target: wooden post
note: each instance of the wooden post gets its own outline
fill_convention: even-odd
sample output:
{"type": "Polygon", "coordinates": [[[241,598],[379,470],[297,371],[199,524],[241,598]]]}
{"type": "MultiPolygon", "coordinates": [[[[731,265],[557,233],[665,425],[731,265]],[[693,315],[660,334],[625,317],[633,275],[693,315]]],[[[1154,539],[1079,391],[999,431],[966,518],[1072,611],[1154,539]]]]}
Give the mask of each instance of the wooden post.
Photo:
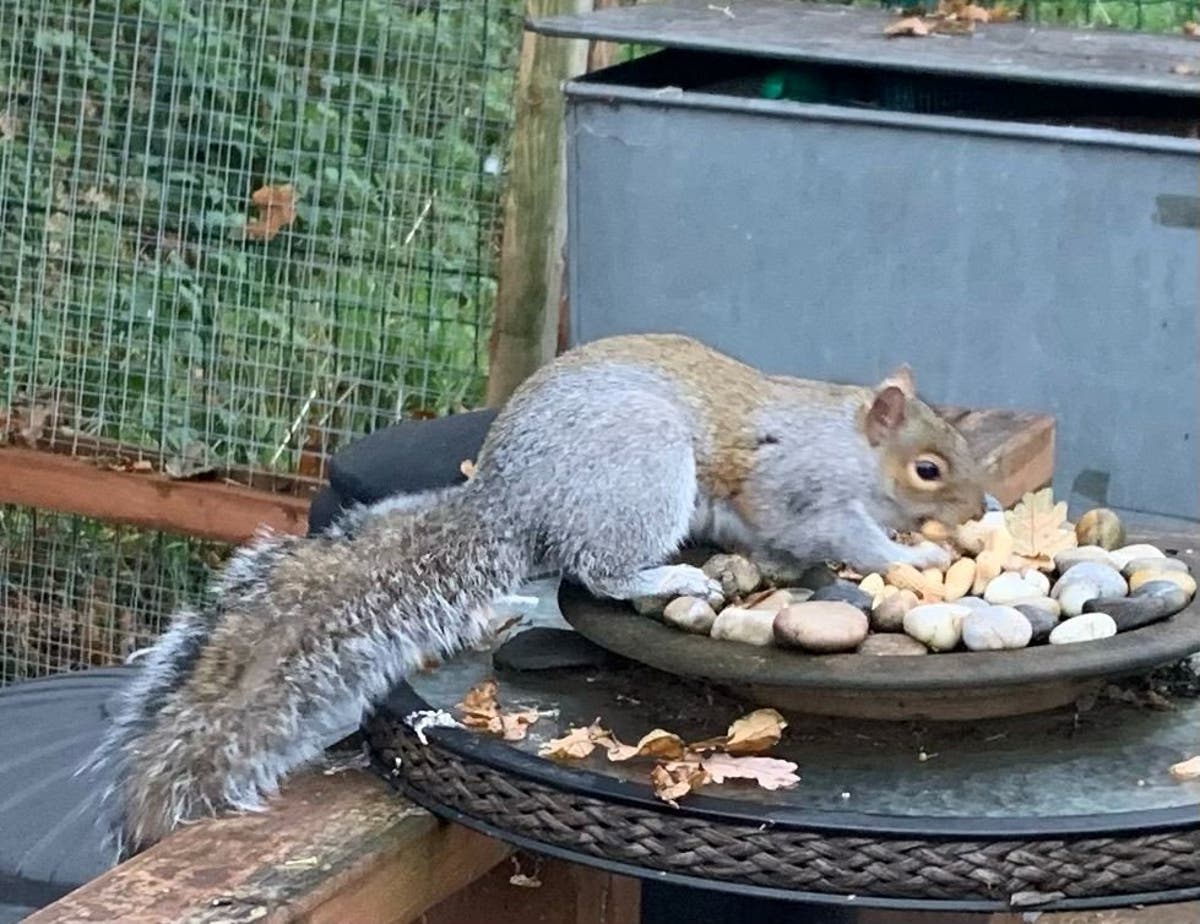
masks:
{"type": "MultiPolygon", "coordinates": [[[[516,90],[511,164],[503,211],[504,220],[497,296],[489,352],[488,405],[500,406],[524,379],[555,354],[559,339],[566,223],[565,204],[565,141],[563,129],[564,102],[560,84],[569,77],[583,72],[587,65],[587,42],[545,37],[525,31],[522,40],[516,90]]],[[[592,0],[526,0],[526,16],[535,17],[588,11],[592,0]]]]}
{"type": "MultiPolygon", "coordinates": [[[[613,64],[619,46],[615,43],[602,41],[591,41],[589,45],[587,60],[587,68],[589,72],[606,68],[613,64]]],[[[593,9],[597,10],[632,5],[630,0],[593,0],[593,9]]]]}

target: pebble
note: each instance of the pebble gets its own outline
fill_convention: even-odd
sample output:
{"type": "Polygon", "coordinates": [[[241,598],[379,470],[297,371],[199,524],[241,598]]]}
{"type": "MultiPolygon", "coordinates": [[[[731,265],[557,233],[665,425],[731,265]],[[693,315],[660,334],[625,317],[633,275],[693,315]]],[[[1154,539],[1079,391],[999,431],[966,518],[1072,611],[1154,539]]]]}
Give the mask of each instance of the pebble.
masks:
{"type": "Polygon", "coordinates": [[[717,615],[707,601],[696,597],[685,596],[674,599],[662,611],[663,621],[683,631],[699,634],[709,634],[717,615]]]}
{"type": "Polygon", "coordinates": [[[885,584],[883,577],[877,573],[872,573],[865,576],[859,584],[859,589],[873,598],[882,594],[885,584]]]}
{"type": "Polygon", "coordinates": [[[972,608],[983,608],[991,605],[981,597],[975,596],[965,596],[953,601],[956,605],[965,606],[972,608]]]}
{"type": "Polygon", "coordinates": [[[710,634],[713,639],[725,640],[760,646],[772,645],[774,638],[774,622],[777,614],[768,611],[744,609],[739,607],[727,607],[718,614],[712,626],[710,634]]]}
{"type": "Polygon", "coordinates": [[[1083,612],[1083,606],[1087,600],[1099,597],[1122,597],[1128,594],[1129,588],[1124,578],[1114,569],[1102,563],[1085,561],[1072,566],[1054,585],[1051,594],[1060,604],[1065,615],[1073,617],[1083,612]]]}
{"type": "Polygon", "coordinates": [[[874,597],[871,593],[865,592],[856,584],[845,580],[838,580],[815,591],[809,599],[814,602],[829,601],[838,601],[848,603],[866,614],[871,612],[874,597]]]}
{"type": "Polygon", "coordinates": [[[915,593],[909,590],[901,590],[895,594],[885,598],[872,611],[869,615],[871,627],[875,632],[892,633],[899,633],[903,632],[904,617],[907,612],[917,605],[919,601],[915,593]]]}
{"type": "Polygon", "coordinates": [[[936,651],[949,651],[956,647],[961,639],[961,625],[965,616],[973,610],[969,607],[954,603],[950,603],[919,605],[909,610],[904,617],[903,627],[906,633],[936,651]]]}
{"type": "Polygon", "coordinates": [[[782,646],[795,647],[818,653],[854,651],[868,635],[868,619],[859,608],[842,601],[811,601],[789,606],[775,615],[773,629],[775,641],[782,646]]]}
{"type": "Polygon", "coordinates": [[[857,650],[859,654],[879,656],[908,656],[925,655],[930,652],[925,645],[906,634],[890,633],[870,635],[861,643],[857,650]]]}
{"type": "Polygon", "coordinates": [[[1116,568],[1121,571],[1130,561],[1139,558],[1166,558],[1165,553],[1157,547],[1149,544],[1142,543],[1125,546],[1114,550],[1110,553],[1116,568]]]}
{"type": "Polygon", "coordinates": [[[1027,568],[1020,573],[1027,584],[1036,588],[1037,596],[1043,597],[1047,597],[1051,590],[1051,582],[1049,578],[1046,574],[1035,568],[1027,568]]]}
{"type": "Polygon", "coordinates": [[[1084,613],[1101,612],[1110,615],[1120,631],[1124,632],[1157,622],[1179,612],[1186,607],[1190,596],[1182,589],[1169,581],[1151,581],[1139,586],[1131,596],[1122,598],[1098,598],[1088,601],[1084,607],[1084,613]]]}
{"type": "MultiPolygon", "coordinates": [[[[1014,572],[1005,572],[990,581],[985,589],[983,596],[986,602],[993,605],[1004,605],[1024,598],[1041,596],[1045,591],[1041,590],[1040,585],[1028,580],[1021,574],[1014,572]]],[[[1046,591],[1050,590],[1047,585],[1046,591]]]]}
{"type": "Polygon", "coordinates": [[[748,608],[755,610],[764,610],[772,612],[776,612],[796,601],[792,597],[791,593],[786,590],[776,590],[752,605],[748,608]]]}
{"type": "Polygon", "coordinates": [[[1015,607],[1020,606],[1037,608],[1052,615],[1057,620],[1062,614],[1062,609],[1058,601],[1046,596],[1032,596],[1015,601],[1010,605],[1015,607]]]}
{"type": "Polygon", "coordinates": [[[1084,561],[1093,561],[1105,564],[1116,569],[1116,562],[1108,551],[1098,546],[1090,545],[1085,545],[1064,550],[1054,555],[1053,559],[1055,567],[1060,573],[1064,573],[1072,566],[1084,561]]]}
{"type": "Polygon", "coordinates": [[[1130,561],[1121,569],[1123,575],[1128,578],[1138,571],[1149,570],[1162,572],[1166,571],[1186,573],[1191,573],[1187,563],[1179,559],[1163,557],[1165,558],[1137,558],[1130,561]]]}
{"type": "Polygon", "coordinates": [[[1049,643],[1056,645],[1090,641],[1107,638],[1116,634],[1117,626],[1111,616],[1101,612],[1094,612],[1072,617],[1062,622],[1050,632],[1049,643]]]}
{"type": "Polygon", "coordinates": [[[1188,594],[1189,598],[1197,592],[1197,582],[1188,572],[1143,569],[1133,574],[1129,580],[1129,587],[1135,591],[1147,583],[1164,581],[1173,583],[1188,594]]]}
{"type": "Polygon", "coordinates": [[[781,591],[788,593],[792,603],[804,602],[810,599],[815,591],[808,587],[798,586],[780,587],[781,591]]]}
{"type": "Polygon", "coordinates": [[[1125,528],[1117,514],[1108,508],[1096,508],[1085,513],[1076,523],[1075,530],[1077,540],[1080,546],[1094,545],[1109,550],[1120,547],[1125,542],[1125,528]]]}
{"type": "Polygon", "coordinates": [[[1028,603],[1016,603],[1012,607],[1025,616],[1031,626],[1031,643],[1045,641],[1053,630],[1059,623],[1059,615],[1056,607],[1053,611],[1028,603]]]}
{"type": "Polygon", "coordinates": [[[962,620],[962,641],[969,650],[978,651],[1017,649],[1026,647],[1031,641],[1033,630],[1031,622],[1020,611],[1008,606],[992,606],[971,610],[962,620]]]}
{"type": "Polygon", "coordinates": [[[702,569],[707,576],[721,583],[723,592],[726,598],[744,595],[753,592],[760,584],[762,579],[758,567],[741,555],[719,554],[714,556],[707,561],[702,569]]]}

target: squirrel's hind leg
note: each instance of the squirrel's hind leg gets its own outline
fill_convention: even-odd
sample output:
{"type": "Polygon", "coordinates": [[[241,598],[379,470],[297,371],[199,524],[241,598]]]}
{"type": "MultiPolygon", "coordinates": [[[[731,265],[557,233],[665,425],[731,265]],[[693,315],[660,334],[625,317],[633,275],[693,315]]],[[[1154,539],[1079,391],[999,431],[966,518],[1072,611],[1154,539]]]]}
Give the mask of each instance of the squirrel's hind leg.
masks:
{"type": "Polygon", "coordinates": [[[621,600],[644,596],[707,595],[721,587],[693,566],[664,564],[688,535],[699,494],[691,435],[675,407],[640,394],[635,408],[625,401],[621,420],[610,410],[612,428],[620,427],[623,439],[618,449],[599,459],[585,446],[563,447],[564,469],[580,475],[557,482],[543,512],[548,550],[563,572],[597,595],[621,600]]]}
{"type": "Polygon", "coordinates": [[[591,576],[585,583],[592,594],[623,600],[641,597],[656,597],[695,596],[705,599],[722,596],[722,586],[719,581],[709,578],[701,569],[687,565],[666,565],[640,570],[627,575],[611,577],[591,576]]]}

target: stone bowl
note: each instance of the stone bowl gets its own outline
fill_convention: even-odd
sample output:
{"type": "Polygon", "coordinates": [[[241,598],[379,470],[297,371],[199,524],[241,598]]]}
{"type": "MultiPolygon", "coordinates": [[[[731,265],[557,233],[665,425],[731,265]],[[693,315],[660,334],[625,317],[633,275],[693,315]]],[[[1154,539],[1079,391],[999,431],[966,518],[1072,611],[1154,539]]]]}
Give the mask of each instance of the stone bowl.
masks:
{"type": "MultiPolygon", "coordinates": [[[[709,681],[755,703],[816,715],[870,719],[970,720],[1031,713],[1062,707],[1118,678],[1180,660],[1200,649],[1200,594],[1184,610],[1160,622],[1095,641],[1056,646],[1042,645],[1018,650],[978,652],[960,651],[913,657],[849,654],[815,655],[778,648],[764,648],[689,634],[635,612],[629,603],[595,598],[580,586],[563,581],[558,602],[566,622],[591,642],[620,656],[671,674],[709,681]]],[[[1128,541],[1149,542],[1187,562],[1193,574],[1200,574],[1195,537],[1159,536],[1128,541]]]]}

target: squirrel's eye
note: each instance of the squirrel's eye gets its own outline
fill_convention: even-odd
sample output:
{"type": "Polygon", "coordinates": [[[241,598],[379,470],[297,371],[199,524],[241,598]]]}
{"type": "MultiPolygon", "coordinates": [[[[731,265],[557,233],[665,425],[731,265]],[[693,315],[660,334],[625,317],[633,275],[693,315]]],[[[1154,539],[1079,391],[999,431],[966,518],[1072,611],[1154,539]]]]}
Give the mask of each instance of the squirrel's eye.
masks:
{"type": "Polygon", "coordinates": [[[930,460],[918,460],[915,464],[915,471],[918,477],[924,481],[937,481],[941,476],[941,470],[938,464],[930,460]]]}

